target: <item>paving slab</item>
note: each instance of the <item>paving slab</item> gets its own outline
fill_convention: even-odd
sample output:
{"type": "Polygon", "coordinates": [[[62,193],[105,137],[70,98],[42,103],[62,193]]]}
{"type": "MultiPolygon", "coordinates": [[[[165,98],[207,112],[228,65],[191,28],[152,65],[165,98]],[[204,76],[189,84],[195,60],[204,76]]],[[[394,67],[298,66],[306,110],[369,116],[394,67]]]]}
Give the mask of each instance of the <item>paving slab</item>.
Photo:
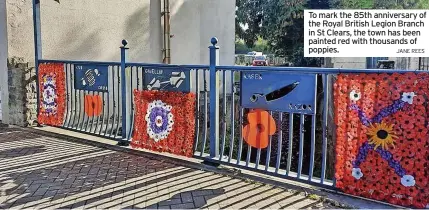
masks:
{"type": "MultiPolygon", "coordinates": [[[[255,184],[242,179],[186,166],[169,161],[161,156],[150,156],[110,149],[57,137],[32,132],[27,129],[15,129],[11,132],[0,131],[0,190],[1,194],[0,208],[33,208],[54,209],[114,208],[131,209],[135,208],[158,209],[195,209],[248,208],[336,208],[329,202],[311,200],[302,193],[293,193],[288,189],[259,183],[255,184]]],[[[113,146],[114,144],[103,139],[101,143],[113,146]]]]}

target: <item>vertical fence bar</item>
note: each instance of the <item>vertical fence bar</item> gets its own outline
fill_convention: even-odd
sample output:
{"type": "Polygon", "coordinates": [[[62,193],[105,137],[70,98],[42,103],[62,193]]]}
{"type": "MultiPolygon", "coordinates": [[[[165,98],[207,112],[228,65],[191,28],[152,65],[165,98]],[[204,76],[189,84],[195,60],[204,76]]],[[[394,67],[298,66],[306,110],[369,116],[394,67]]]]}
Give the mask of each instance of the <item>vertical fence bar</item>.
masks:
{"type": "MultiPolygon", "coordinates": [[[[261,148],[257,148],[257,154],[256,158],[255,169],[258,169],[260,160],[261,152],[261,148]]],[[[270,131],[270,124],[268,124],[268,126],[267,130],[270,131]]],[[[267,122],[269,122],[269,117],[271,116],[266,116],[268,117],[267,122]]]]}
{"type": "Polygon", "coordinates": [[[74,124],[74,120],[76,113],[76,109],[77,109],[75,105],[75,100],[72,99],[75,98],[74,83],[74,77],[72,71],[73,73],[72,67],[71,69],[72,65],[70,64],[69,63],[70,73],[70,78],[71,82],[70,87],[70,102],[72,111],[71,114],[68,126],[69,128],[73,128],[74,124]]]}
{"type": "Polygon", "coordinates": [[[422,66],[423,68],[422,63],[422,57],[419,57],[419,70],[423,70],[423,69],[422,66]]]}
{"type": "Polygon", "coordinates": [[[82,96],[80,97],[81,103],[82,104],[83,104],[82,120],[82,125],[80,129],[81,131],[85,131],[85,121],[86,117],[85,112],[86,114],[85,99],[86,92],[85,90],[81,90],[82,96]]]}
{"type": "Polygon", "coordinates": [[[323,112],[322,132],[322,160],[321,179],[320,181],[322,185],[323,184],[325,179],[326,171],[327,150],[327,131],[328,111],[328,107],[329,97],[328,90],[329,92],[328,83],[328,75],[324,73],[323,78],[324,93],[323,112]]]}
{"type": "Polygon", "coordinates": [[[100,118],[104,117],[104,92],[98,92],[97,96],[100,96],[101,93],[102,103],[102,112],[97,116],[96,125],[94,130],[93,133],[97,133],[97,131],[99,127],[100,118]]]}
{"type": "Polygon", "coordinates": [[[66,87],[66,102],[67,110],[64,123],[63,122],[63,127],[68,127],[69,123],[69,119],[71,115],[70,95],[69,92],[70,92],[69,81],[69,77],[68,64],[64,64],[65,73],[66,87]]]}
{"type": "Polygon", "coordinates": [[[122,40],[122,45],[124,45],[120,47],[121,51],[121,83],[122,103],[121,107],[122,109],[122,123],[121,121],[122,127],[121,133],[122,135],[122,140],[127,140],[128,135],[129,131],[127,128],[130,127],[130,123],[129,118],[130,112],[128,104],[129,98],[128,100],[129,94],[127,94],[127,88],[126,83],[127,79],[126,68],[126,52],[128,48],[125,46],[129,43],[125,40],[122,40]]]}
{"type": "Polygon", "coordinates": [[[236,73],[232,70],[231,71],[231,93],[232,91],[231,100],[231,132],[230,149],[228,159],[228,164],[231,161],[233,152],[235,136],[235,85],[235,78],[234,74],[236,73]]]}
{"type": "Polygon", "coordinates": [[[207,126],[208,122],[207,119],[207,92],[206,75],[206,70],[203,71],[203,75],[204,93],[204,115],[203,120],[204,118],[203,133],[203,138],[204,138],[202,143],[200,156],[201,158],[204,152],[205,152],[205,148],[207,139],[207,126]]]}
{"type": "Polygon", "coordinates": [[[286,176],[289,176],[290,171],[291,167],[292,155],[293,137],[293,118],[294,114],[292,113],[290,113],[289,116],[289,130],[288,147],[288,152],[287,163],[286,176]]]}
{"type": "Polygon", "coordinates": [[[116,140],[119,136],[119,130],[121,122],[121,115],[122,115],[121,111],[122,105],[123,107],[121,100],[120,102],[121,94],[121,81],[122,79],[120,71],[121,72],[120,66],[117,66],[117,95],[116,93],[117,99],[117,111],[116,109],[117,115],[116,128],[115,130],[114,137],[116,140]]]}
{"type": "MultiPolygon", "coordinates": [[[[90,116],[86,113],[90,111],[87,110],[84,114],[84,120],[85,118],[87,119],[86,124],[84,131],[87,132],[88,127],[90,120],[90,116]]],[[[84,91],[85,95],[84,93],[84,103],[85,109],[87,108],[86,105],[87,102],[88,104],[88,109],[89,107],[89,102],[91,101],[86,102],[87,98],[85,97],[87,96],[91,93],[90,92],[94,93],[92,92],[94,91],[84,91]]]]}
{"type": "Polygon", "coordinates": [[[80,126],[82,115],[82,107],[81,98],[82,98],[81,94],[82,90],[78,90],[79,96],[78,94],[79,103],[78,101],[79,107],[79,114],[77,126],[77,129],[81,130],[81,128],[82,130],[83,124],[82,127],[80,126]]]}
{"type": "MultiPolygon", "coordinates": [[[[74,94],[74,105],[75,109],[74,114],[72,125],[75,128],[73,129],[77,129],[78,128],[78,124],[75,124],[76,120],[76,118],[78,115],[77,110],[78,112],[77,99],[77,91],[75,86],[74,86],[73,90],[74,94]]],[[[73,70],[73,76],[72,76],[75,80],[76,78],[76,76],[73,70]]],[[[73,64],[73,69],[75,68],[73,64]]],[[[79,110],[80,112],[80,108],[79,106],[79,110]]],[[[73,85],[75,85],[75,84],[74,82],[73,85]]]]}
{"type": "MultiPolygon", "coordinates": [[[[139,90],[140,82],[140,75],[139,77],[141,70],[140,72],[140,67],[136,67],[136,74],[137,72],[136,79],[136,89],[139,90]]],[[[134,91],[133,92],[134,94],[134,91]]]]}
{"type": "Polygon", "coordinates": [[[141,86],[142,84],[141,90],[144,90],[144,80],[145,76],[144,69],[145,68],[141,67],[141,75],[142,73],[141,82],[141,86]]]}
{"type": "Polygon", "coordinates": [[[310,158],[309,175],[309,181],[311,181],[313,177],[314,165],[315,147],[315,138],[316,120],[316,115],[314,114],[312,115],[311,138],[311,149],[310,158]]]}
{"type": "Polygon", "coordinates": [[[227,105],[226,84],[226,70],[223,70],[222,74],[223,82],[223,121],[223,129],[222,146],[221,152],[219,156],[219,160],[222,160],[222,158],[224,154],[226,140],[227,124],[226,120],[227,114],[227,110],[226,105],[227,105]]]}
{"type": "Polygon", "coordinates": [[[246,163],[246,167],[250,166],[249,165],[251,154],[251,147],[252,146],[248,145],[247,152],[246,163]]]}
{"type": "MultiPolygon", "coordinates": [[[[94,125],[94,120],[99,117],[99,114],[100,113],[96,113],[94,109],[94,115],[92,117],[91,124],[91,128],[90,126],[89,132],[92,132],[93,129],[95,124],[94,125]],[[98,115],[98,116],[94,116],[97,115],[98,115]]],[[[93,95],[96,96],[97,96],[97,100],[98,100],[99,92],[97,91],[93,91],[93,95]]],[[[98,107],[97,108],[98,110],[98,107]]],[[[95,130],[94,131],[95,133],[95,130]]]]}
{"type": "Polygon", "coordinates": [[[426,70],[429,70],[429,58],[425,58],[426,64],[425,63],[426,67],[426,70]]]}
{"type": "Polygon", "coordinates": [[[210,157],[213,158],[217,157],[219,154],[219,90],[217,87],[217,82],[219,78],[216,68],[219,62],[218,57],[218,51],[219,47],[217,45],[218,40],[214,36],[211,40],[212,46],[209,47],[210,51],[210,68],[209,66],[210,72],[210,140],[210,157]]]}
{"type": "Polygon", "coordinates": [[[255,168],[257,169],[259,166],[260,159],[261,153],[261,148],[258,148],[257,150],[257,154],[255,168]]]}
{"type": "MultiPolygon", "coordinates": [[[[138,69],[135,67],[130,67],[130,89],[128,92],[128,94],[130,98],[129,103],[131,107],[130,107],[131,109],[129,114],[127,117],[131,118],[130,119],[129,121],[130,125],[128,129],[128,132],[126,140],[130,140],[131,138],[132,132],[134,125],[134,112],[135,108],[134,107],[133,90],[133,83],[134,79],[133,74],[133,69],[138,69]]],[[[138,75],[138,70],[137,73],[138,75]]]]}
{"type": "MultiPolygon", "coordinates": [[[[94,119],[96,118],[95,114],[97,114],[94,109],[94,112],[92,116],[91,117],[91,124],[88,132],[91,132],[92,128],[93,130],[94,124],[94,119]]],[[[92,97],[98,96],[98,91],[92,91],[92,97]]],[[[91,106],[91,104],[88,105],[91,106]]],[[[89,117],[88,120],[89,122],[89,117]]]]}
{"type": "Polygon", "coordinates": [[[299,156],[298,167],[297,178],[299,179],[301,177],[302,167],[303,159],[304,137],[304,128],[305,116],[304,114],[300,114],[300,134],[299,151],[299,156]]]}
{"type": "MultiPolygon", "coordinates": [[[[112,66],[112,113],[112,124],[111,122],[110,136],[109,134],[110,138],[113,134],[116,117],[116,108],[118,105],[117,101],[116,103],[115,92],[115,71],[116,73],[115,68],[117,68],[117,66],[112,66]]],[[[116,81],[117,83],[117,80],[116,81]]],[[[110,116],[109,117],[110,119],[110,116]]]]}
{"type": "Polygon", "coordinates": [[[251,148],[250,144],[248,144],[247,151],[246,163],[246,167],[250,166],[249,165],[251,155],[252,147],[251,148]]]}
{"type": "MultiPolygon", "coordinates": [[[[111,77],[109,77],[109,72],[112,72],[111,75],[113,72],[113,66],[109,66],[108,69],[107,75],[108,75],[108,85],[107,90],[108,90],[106,94],[107,96],[106,103],[107,101],[107,113],[106,120],[107,120],[105,124],[106,126],[104,130],[104,135],[106,136],[108,134],[108,130],[110,122],[110,89],[109,84],[112,84],[111,87],[114,87],[113,83],[113,79],[112,79],[112,83],[109,82],[110,80],[109,78],[113,78],[113,76],[111,77]]],[[[102,128],[104,127],[104,120],[103,118],[102,128]]],[[[101,135],[101,131],[102,129],[100,129],[100,133],[101,135]]]]}
{"type": "Polygon", "coordinates": [[[199,70],[197,69],[195,69],[196,79],[196,98],[195,123],[196,121],[195,130],[196,132],[194,146],[194,154],[198,147],[200,131],[200,100],[199,96],[200,96],[199,90],[200,86],[199,79],[199,70]]]}
{"type": "MultiPolygon", "coordinates": [[[[272,141],[272,137],[270,134],[269,139],[269,143],[267,149],[266,159],[265,166],[265,171],[269,171],[268,170],[270,164],[271,152],[272,141]]],[[[271,110],[270,112],[270,116],[273,116],[273,112],[271,110]]]]}
{"type": "Polygon", "coordinates": [[[240,129],[239,130],[240,135],[239,138],[239,145],[238,149],[237,162],[236,164],[238,165],[240,163],[242,154],[243,140],[243,131],[242,133],[243,127],[243,113],[244,109],[240,107],[239,116],[240,129]]]}
{"type": "Polygon", "coordinates": [[[283,113],[281,112],[279,112],[278,129],[279,127],[278,140],[278,145],[277,152],[277,156],[275,173],[279,173],[278,172],[280,165],[281,160],[282,144],[282,129],[283,113]]]}

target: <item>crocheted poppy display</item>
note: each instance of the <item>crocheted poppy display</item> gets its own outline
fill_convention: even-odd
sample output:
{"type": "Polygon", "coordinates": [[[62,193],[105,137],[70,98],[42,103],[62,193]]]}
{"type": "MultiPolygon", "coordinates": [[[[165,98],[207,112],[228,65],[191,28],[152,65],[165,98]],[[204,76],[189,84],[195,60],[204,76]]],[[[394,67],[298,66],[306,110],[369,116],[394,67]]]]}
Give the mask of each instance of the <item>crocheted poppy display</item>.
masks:
{"type": "Polygon", "coordinates": [[[155,151],[166,152],[189,157],[193,156],[193,146],[195,134],[195,94],[191,93],[156,91],[146,91],[134,90],[134,100],[136,108],[135,113],[135,119],[133,137],[131,144],[132,147],[149,149],[155,151]]]}
{"type": "Polygon", "coordinates": [[[41,124],[47,125],[58,126],[63,125],[65,110],[65,79],[64,64],[40,64],[38,77],[39,81],[39,95],[40,99],[38,121],[41,124]]]}
{"type": "Polygon", "coordinates": [[[429,143],[427,134],[428,130],[428,117],[429,75],[425,73],[395,73],[393,74],[339,74],[334,90],[335,110],[335,122],[337,126],[336,157],[336,187],[347,193],[370,198],[408,207],[425,208],[429,201],[428,184],[428,149],[429,143]]]}
{"type": "Polygon", "coordinates": [[[273,135],[276,131],[276,124],[274,119],[267,111],[261,110],[250,110],[247,115],[248,123],[243,129],[242,134],[243,132],[243,140],[251,146],[255,148],[260,148],[262,149],[267,147],[269,142],[269,136],[273,135]]]}
{"type": "Polygon", "coordinates": [[[99,95],[93,95],[87,94],[89,95],[85,95],[84,99],[84,103],[85,107],[84,106],[85,114],[89,117],[96,117],[101,115],[103,110],[103,100],[101,96],[99,95]]]}

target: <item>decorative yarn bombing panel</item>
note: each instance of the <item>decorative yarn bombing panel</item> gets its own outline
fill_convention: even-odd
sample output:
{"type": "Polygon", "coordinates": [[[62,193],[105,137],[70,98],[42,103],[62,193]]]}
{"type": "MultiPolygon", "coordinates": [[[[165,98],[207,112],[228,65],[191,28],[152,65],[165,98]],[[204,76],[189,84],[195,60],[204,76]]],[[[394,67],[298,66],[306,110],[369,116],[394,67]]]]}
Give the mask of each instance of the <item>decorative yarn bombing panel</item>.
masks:
{"type": "Polygon", "coordinates": [[[64,64],[39,64],[39,94],[40,99],[38,121],[41,124],[56,126],[63,125],[65,109],[65,79],[64,64]]]}
{"type": "Polygon", "coordinates": [[[195,94],[190,93],[159,91],[146,91],[134,90],[134,100],[136,107],[134,125],[133,139],[131,143],[131,147],[149,149],[155,151],[172,153],[189,157],[193,156],[193,146],[195,135],[195,94]]]}
{"type": "Polygon", "coordinates": [[[406,207],[427,208],[429,191],[428,185],[428,117],[429,75],[425,73],[395,73],[393,74],[339,74],[334,88],[336,135],[336,187],[350,194],[388,202],[406,207]]]}

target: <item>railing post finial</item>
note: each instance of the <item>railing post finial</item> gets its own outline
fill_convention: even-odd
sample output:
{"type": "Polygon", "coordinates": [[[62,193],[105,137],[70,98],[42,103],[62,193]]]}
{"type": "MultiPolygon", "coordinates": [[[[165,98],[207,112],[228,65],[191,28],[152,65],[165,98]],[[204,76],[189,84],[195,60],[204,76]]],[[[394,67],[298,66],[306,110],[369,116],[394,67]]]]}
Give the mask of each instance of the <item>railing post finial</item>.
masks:
{"type": "Polygon", "coordinates": [[[211,44],[214,46],[216,46],[218,42],[218,38],[216,37],[212,37],[211,40],[211,44]]]}
{"type": "Polygon", "coordinates": [[[124,39],[123,38],[122,43],[123,47],[126,47],[128,43],[128,41],[124,39]]]}

